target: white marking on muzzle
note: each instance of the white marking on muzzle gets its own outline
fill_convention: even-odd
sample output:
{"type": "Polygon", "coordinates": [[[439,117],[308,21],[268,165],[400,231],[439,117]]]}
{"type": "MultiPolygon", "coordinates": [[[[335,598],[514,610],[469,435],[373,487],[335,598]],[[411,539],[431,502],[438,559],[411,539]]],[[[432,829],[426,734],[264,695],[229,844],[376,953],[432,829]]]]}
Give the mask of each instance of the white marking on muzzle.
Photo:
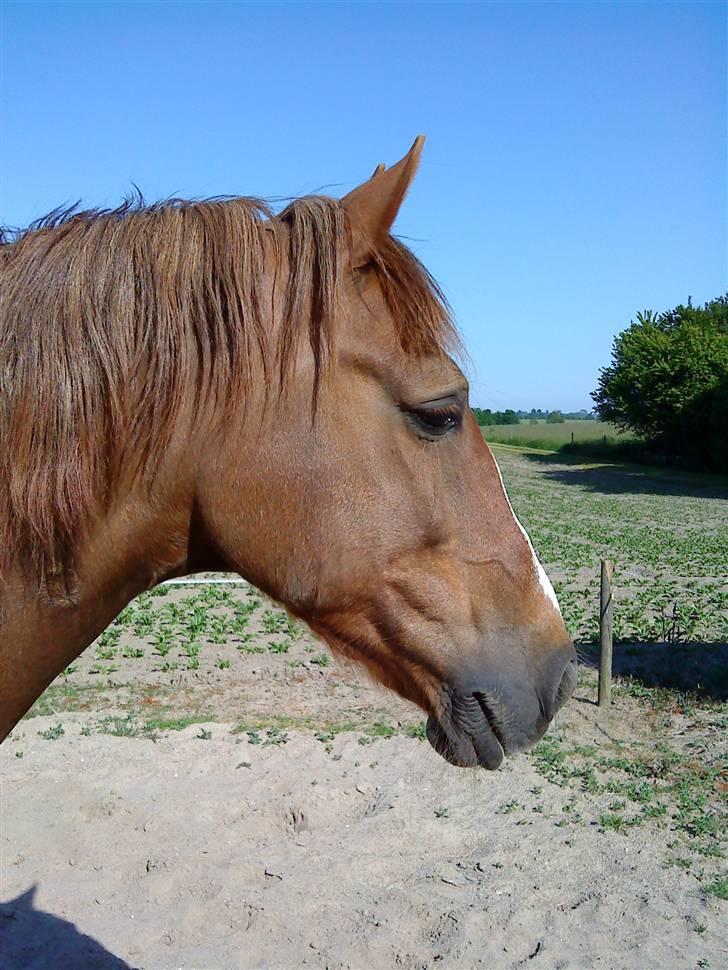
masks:
{"type": "Polygon", "coordinates": [[[542,565],[539,560],[529,536],[525,529],[520,522],[513,508],[507,493],[499,466],[494,455],[493,458],[498,474],[503,493],[512,515],[515,522],[527,542],[532,558],[535,573],[542,590],[546,597],[561,615],[559,603],[552,585],[542,565]]]}

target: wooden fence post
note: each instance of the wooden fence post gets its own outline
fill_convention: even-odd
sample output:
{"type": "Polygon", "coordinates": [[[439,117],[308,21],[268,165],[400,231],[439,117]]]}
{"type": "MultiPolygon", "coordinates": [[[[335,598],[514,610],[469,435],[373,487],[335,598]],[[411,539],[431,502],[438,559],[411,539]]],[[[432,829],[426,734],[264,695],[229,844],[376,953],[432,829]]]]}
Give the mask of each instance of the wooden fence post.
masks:
{"type": "Polygon", "coordinates": [[[613,640],[613,594],[612,590],[613,562],[609,560],[601,560],[600,616],[600,658],[598,696],[598,706],[609,706],[611,699],[611,687],[613,640]]]}

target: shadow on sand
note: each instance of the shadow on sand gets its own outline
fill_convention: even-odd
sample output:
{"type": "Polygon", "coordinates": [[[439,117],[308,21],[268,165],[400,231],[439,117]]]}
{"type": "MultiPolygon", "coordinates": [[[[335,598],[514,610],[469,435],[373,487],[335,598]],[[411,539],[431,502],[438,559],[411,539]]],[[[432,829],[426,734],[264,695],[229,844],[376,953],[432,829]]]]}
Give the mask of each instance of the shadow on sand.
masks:
{"type": "Polygon", "coordinates": [[[97,941],[81,932],[71,923],[61,918],[34,908],[34,899],[37,887],[33,886],[23,894],[5,903],[0,903],[0,965],[7,970],[56,970],[135,970],[131,966],[107,950],[97,941]]]}
{"type": "Polygon", "coordinates": [[[580,486],[592,492],[608,495],[619,494],[646,494],[703,498],[714,498],[728,500],[728,480],[726,476],[684,472],[668,469],[658,469],[648,466],[602,463],[584,456],[580,457],[553,453],[524,452],[524,457],[541,466],[545,477],[563,484],[580,486]]]}
{"type": "MultiPolygon", "coordinates": [[[[651,688],[664,688],[694,693],[705,699],[720,701],[728,700],[728,643],[696,643],[682,644],[657,642],[659,643],[627,643],[615,644],[613,648],[613,674],[651,688]]],[[[599,668],[599,647],[592,644],[577,644],[580,663],[595,670],[599,668]]]]}

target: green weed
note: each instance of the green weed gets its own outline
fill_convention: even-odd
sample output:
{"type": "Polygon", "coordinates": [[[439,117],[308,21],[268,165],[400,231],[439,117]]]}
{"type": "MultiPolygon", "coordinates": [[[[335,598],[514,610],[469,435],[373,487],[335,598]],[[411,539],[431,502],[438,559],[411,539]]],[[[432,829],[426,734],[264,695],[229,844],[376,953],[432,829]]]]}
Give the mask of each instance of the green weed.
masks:
{"type": "Polygon", "coordinates": [[[716,897],[722,900],[728,900],[728,875],[717,879],[704,887],[704,891],[708,894],[716,897]]]}

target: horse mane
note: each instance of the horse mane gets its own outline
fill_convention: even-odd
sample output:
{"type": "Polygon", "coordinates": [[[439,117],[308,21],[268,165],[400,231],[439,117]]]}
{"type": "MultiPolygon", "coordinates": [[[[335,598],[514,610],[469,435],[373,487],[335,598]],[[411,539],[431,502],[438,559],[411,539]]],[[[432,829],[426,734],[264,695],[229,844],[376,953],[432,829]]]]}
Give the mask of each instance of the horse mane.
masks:
{"type": "MultiPolygon", "coordinates": [[[[294,200],[276,216],[262,199],[237,197],[192,201],[173,199],[147,206],[139,195],[113,210],[56,210],[24,230],[0,236],[1,301],[0,344],[0,574],[15,560],[45,587],[53,580],[68,589],[81,529],[92,508],[110,499],[121,472],[130,462],[151,485],[158,454],[171,439],[181,404],[194,394],[199,409],[206,403],[242,404],[256,363],[261,366],[266,388],[276,383],[283,392],[299,340],[308,338],[315,360],[313,412],[321,378],[333,361],[336,320],[352,238],[341,201],[314,196],[294,200]],[[286,298],[276,346],[272,346],[262,284],[266,247],[272,240],[278,259],[285,251],[288,279],[279,280],[286,298]]],[[[391,237],[372,251],[372,262],[405,352],[416,355],[448,352],[456,338],[447,305],[435,281],[406,246],[391,237]]]]}

